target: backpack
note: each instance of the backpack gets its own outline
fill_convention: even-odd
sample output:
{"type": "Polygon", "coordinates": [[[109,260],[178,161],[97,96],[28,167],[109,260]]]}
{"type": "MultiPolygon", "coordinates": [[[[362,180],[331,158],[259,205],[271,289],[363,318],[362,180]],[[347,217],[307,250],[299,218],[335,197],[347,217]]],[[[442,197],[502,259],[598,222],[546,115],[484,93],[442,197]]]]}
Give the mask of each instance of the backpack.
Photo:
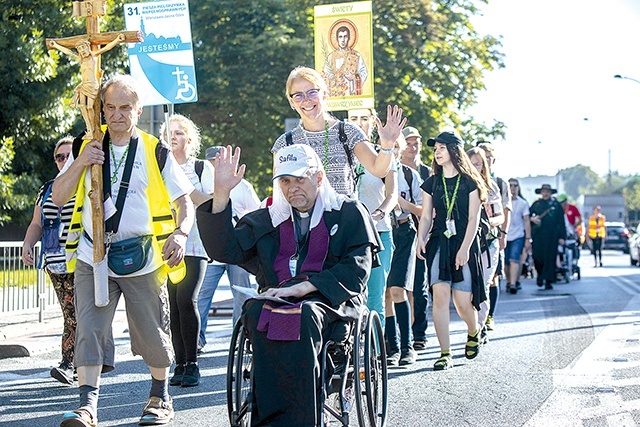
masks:
{"type": "Polygon", "coordinates": [[[59,237],[60,233],[61,220],[59,210],[55,219],[47,219],[44,214],[44,205],[51,193],[54,180],[53,179],[46,182],[43,187],[43,197],[40,204],[41,208],[41,217],[42,231],[40,253],[39,261],[37,266],[38,270],[44,267],[44,253],[56,251],[60,249],[59,237]]]}

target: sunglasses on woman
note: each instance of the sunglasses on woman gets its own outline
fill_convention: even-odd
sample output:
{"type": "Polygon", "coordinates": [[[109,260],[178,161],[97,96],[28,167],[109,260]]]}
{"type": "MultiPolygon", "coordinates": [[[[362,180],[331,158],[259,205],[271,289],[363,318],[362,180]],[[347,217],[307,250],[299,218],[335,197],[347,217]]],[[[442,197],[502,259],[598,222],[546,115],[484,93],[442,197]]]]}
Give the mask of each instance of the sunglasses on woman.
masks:
{"type": "Polygon", "coordinates": [[[66,161],[69,157],[70,154],[68,153],[59,153],[54,156],[56,162],[61,162],[66,161]]]}

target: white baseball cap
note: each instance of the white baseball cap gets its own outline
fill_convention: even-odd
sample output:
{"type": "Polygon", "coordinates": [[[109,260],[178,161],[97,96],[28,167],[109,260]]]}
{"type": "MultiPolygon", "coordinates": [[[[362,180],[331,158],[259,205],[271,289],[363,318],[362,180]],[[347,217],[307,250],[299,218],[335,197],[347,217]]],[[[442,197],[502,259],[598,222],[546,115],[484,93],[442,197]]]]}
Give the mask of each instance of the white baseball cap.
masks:
{"type": "Polygon", "coordinates": [[[299,178],[305,176],[309,170],[318,170],[322,169],[319,158],[315,152],[310,146],[303,144],[293,144],[295,145],[286,146],[282,148],[276,153],[273,180],[282,176],[291,176],[299,178]]]}

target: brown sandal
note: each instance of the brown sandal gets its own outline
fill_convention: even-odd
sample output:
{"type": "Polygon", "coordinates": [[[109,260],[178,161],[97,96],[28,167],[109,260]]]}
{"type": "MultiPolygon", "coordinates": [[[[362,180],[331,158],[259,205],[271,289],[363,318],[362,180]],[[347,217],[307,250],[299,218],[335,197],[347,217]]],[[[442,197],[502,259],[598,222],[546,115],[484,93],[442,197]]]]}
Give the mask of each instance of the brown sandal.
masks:
{"type": "Polygon", "coordinates": [[[97,419],[91,412],[90,408],[86,407],[82,407],[74,411],[65,413],[64,412],[62,421],[59,427],[97,427],[97,419]]]}

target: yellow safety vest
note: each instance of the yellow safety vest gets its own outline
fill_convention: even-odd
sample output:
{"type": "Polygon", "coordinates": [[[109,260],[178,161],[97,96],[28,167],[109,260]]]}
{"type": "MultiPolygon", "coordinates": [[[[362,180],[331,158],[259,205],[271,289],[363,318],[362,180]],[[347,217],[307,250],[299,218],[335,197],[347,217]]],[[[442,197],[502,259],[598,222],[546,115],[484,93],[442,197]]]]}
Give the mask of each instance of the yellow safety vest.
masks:
{"type": "MultiPolygon", "coordinates": [[[[176,224],[171,207],[171,200],[164,184],[155,154],[158,141],[155,137],[137,129],[137,131],[144,146],[146,171],[148,178],[147,197],[152,220],[152,227],[155,246],[153,263],[159,262],[162,257],[162,248],[165,242],[175,229],[176,224]]],[[[66,252],[67,272],[75,271],[78,243],[83,230],[82,221],[82,212],[85,193],[89,190],[85,187],[85,181],[86,167],[77,183],[76,198],[65,248],[66,252]]],[[[179,283],[185,276],[187,271],[183,260],[179,265],[170,269],[164,261],[164,264],[172,283],[179,283]]],[[[84,140],[80,152],[84,149],[89,140],[84,140]]]]}
{"type": "Polygon", "coordinates": [[[603,238],[606,236],[606,232],[605,225],[606,217],[601,214],[597,215],[599,216],[591,215],[589,219],[588,233],[590,240],[598,237],[603,238]]]}

